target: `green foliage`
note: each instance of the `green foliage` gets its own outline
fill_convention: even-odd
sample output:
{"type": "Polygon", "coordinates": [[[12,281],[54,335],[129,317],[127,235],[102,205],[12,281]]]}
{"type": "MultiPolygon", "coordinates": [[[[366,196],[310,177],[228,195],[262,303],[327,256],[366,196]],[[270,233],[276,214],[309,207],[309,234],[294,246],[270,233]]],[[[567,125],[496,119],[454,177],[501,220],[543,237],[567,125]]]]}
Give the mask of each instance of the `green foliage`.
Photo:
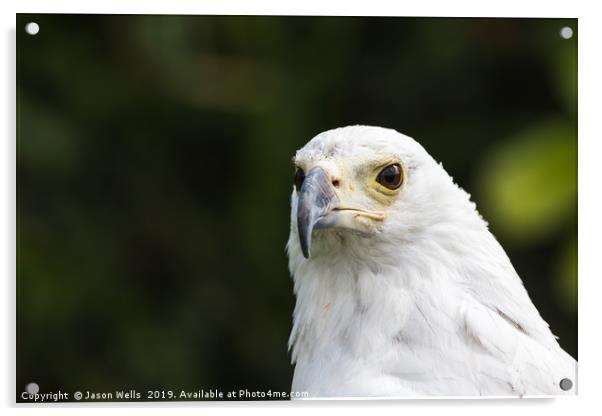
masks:
{"type": "Polygon", "coordinates": [[[554,285],[553,297],[569,315],[577,316],[577,250],[576,237],[577,203],[577,129],[576,125],[577,103],[577,45],[575,41],[553,43],[540,41],[550,57],[550,76],[554,81],[554,92],[562,106],[562,111],[549,114],[544,118],[525,126],[511,135],[503,142],[492,147],[481,165],[478,185],[483,198],[483,207],[490,216],[498,235],[508,243],[527,251],[539,245],[549,245],[551,241],[564,241],[548,261],[555,271],[538,275],[538,284],[549,284],[550,280],[554,285]]]}
{"type": "Polygon", "coordinates": [[[17,390],[35,380],[43,391],[86,389],[156,388],[289,389],[292,369],[286,347],[294,301],[286,257],[292,175],[291,157],[312,135],[330,128],[353,124],[373,124],[396,129],[418,139],[464,188],[472,192],[479,208],[508,253],[537,306],[569,352],[576,356],[576,42],[558,37],[561,26],[577,27],[576,19],[460,19],[221,16],[109,16],[103,15],[17,15],[17,28],[35,20],[42,28],[36,37],[17,30],[17,390]]]}
{"type": "Polygon", "coordinates": [[[556,297],[559,301],[560,305],[571,314],[577,314],[578,284],[577,278],[578,276],[578,253],[576,240],[571,240],[562,248],[558,258],[558,266],[557,273],[555,277],[556,297]]]}
{"type": "Polygon", "coordinates": [[[487,209],[503,236],[514,240],[518,244],[531,244],[534,240],[548,237],[567,225],[576,213],[577,179],[577,151],[576,132],[570,122],[548,121],[531,126],[500,145],[483,164],[481,187],[487,209]]]}

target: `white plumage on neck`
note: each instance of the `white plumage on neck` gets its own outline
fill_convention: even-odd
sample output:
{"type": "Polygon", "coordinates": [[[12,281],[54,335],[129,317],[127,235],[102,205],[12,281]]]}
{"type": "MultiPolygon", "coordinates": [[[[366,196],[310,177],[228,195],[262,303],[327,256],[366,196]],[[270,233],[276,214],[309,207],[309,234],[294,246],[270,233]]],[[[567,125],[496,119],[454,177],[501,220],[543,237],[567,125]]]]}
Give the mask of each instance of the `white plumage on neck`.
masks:
{"type": "MultiPolygon", "coordinates": [[[[575,379],[576,363],[561,348],[532,303],[505,252],[489,231],[467,194],[454,184],[450,176],[415,141],[394,131],[372,127],[354,126],[322,133],[297,153],[296,160],[308,163],[324,160],[337,165],[344,176],[355,177],[354,167],[378,156],[399,158],[407,171],[407,181],[398,197],[386,205],[387,217],[378,233],[368,236],[346,230],[331,229],[315,231],[311,258],[305,259],[301,252],[296,226],[297,196],[292,196],[291,233],[287,247],[297,300],[289,343],[296,366],[292,389],[323,397],[342,396],[501,395],[562,394],[559,383],[562,378],[575,379]]],[[[356,200],[374,207],[378,203],[358,195],[356,200]]],[[[355,195],[361,191],[361,184],[349,184],[355,195]]]]}

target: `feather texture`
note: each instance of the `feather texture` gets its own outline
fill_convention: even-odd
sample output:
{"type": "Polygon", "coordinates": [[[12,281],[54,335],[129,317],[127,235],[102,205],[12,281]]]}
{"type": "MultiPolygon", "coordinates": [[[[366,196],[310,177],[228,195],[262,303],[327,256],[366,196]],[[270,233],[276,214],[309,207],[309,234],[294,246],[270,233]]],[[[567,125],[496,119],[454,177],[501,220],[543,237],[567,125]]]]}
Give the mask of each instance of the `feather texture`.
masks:
{"type": "Polygon", "coordinates": [[[316,136],[294,157],[297,164],[327,163],[349,182],[359,202],[372,208],[381,207],[364,191],[358,178],[366,173],[362,166],[371,161],[392,158],[401,161],[406,172],[406,180],[399,195],[386,206],[387,217],[378,233],[368,236],[337,229],[314,231],[314,247],[312,257],[306,260],[301,253],[296,222],[297,196],[293,189],[291,208],[291,232],[287,247],[297,301],[289,344],[295,369],[292,389],[320,397],[458,395],[554,395],[568,393],[559,388],[560,379],[568,378],[575,382],[576,362],[562,349],[533,304],[504,250],[489,231],[469,195],[456,185],[444,169],[414,140],[395,131],[376,127],[354,126],[329,131],[316,136]]]}

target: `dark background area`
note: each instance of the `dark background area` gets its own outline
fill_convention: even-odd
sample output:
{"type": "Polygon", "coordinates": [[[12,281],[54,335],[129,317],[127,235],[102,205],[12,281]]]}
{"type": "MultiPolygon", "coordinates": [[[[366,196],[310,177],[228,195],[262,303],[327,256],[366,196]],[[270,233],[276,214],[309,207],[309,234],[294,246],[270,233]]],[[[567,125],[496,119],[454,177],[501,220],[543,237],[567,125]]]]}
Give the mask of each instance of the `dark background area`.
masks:
{"type": "Polygon", "coordinates": [[[577,358],[577,19],[516,19],[196,16],[33,15],[17,15],[17,397],[29,381],[39,383],[41,392],[86,390],[153,389],[289,390],[292,372],[287,346],[294,300],[285,251],[289,227],[289,206],[293,169],[290,160],[296,149],[322,130],[353,124],[368,124],[394,128],[417,139],[470,194],[512,260],[534,302],[566,350],[577,358]],[[22,30],[30,20],[40,24],[40,32],[33,37],[22,30]],[[563,26],[571,26],[576,35],[567,40],[558,34],[563,26]]]}

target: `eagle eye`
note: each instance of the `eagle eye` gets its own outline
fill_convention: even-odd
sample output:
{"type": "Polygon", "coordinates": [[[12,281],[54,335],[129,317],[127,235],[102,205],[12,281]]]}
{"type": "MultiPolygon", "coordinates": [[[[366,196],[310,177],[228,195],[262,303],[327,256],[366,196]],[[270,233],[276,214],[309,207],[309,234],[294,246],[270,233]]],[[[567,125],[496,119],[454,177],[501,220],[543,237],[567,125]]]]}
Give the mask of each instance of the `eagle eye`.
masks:
{"type": "Polygon", "coordinates": [[[305,177],[305,173],[302,168],[297,168],[295,174],[294,180],[296,191],[299,192],[304,181],[305,177]]]}
{"type": "Polygon", "coordinates": [[[402,169],[400,165],[396,163],[388,166],[381,170],[376,179],[377,182],[383,186],[391,190],[398,189],[401,185],[403,181],[403,173],[402,169]]]}

